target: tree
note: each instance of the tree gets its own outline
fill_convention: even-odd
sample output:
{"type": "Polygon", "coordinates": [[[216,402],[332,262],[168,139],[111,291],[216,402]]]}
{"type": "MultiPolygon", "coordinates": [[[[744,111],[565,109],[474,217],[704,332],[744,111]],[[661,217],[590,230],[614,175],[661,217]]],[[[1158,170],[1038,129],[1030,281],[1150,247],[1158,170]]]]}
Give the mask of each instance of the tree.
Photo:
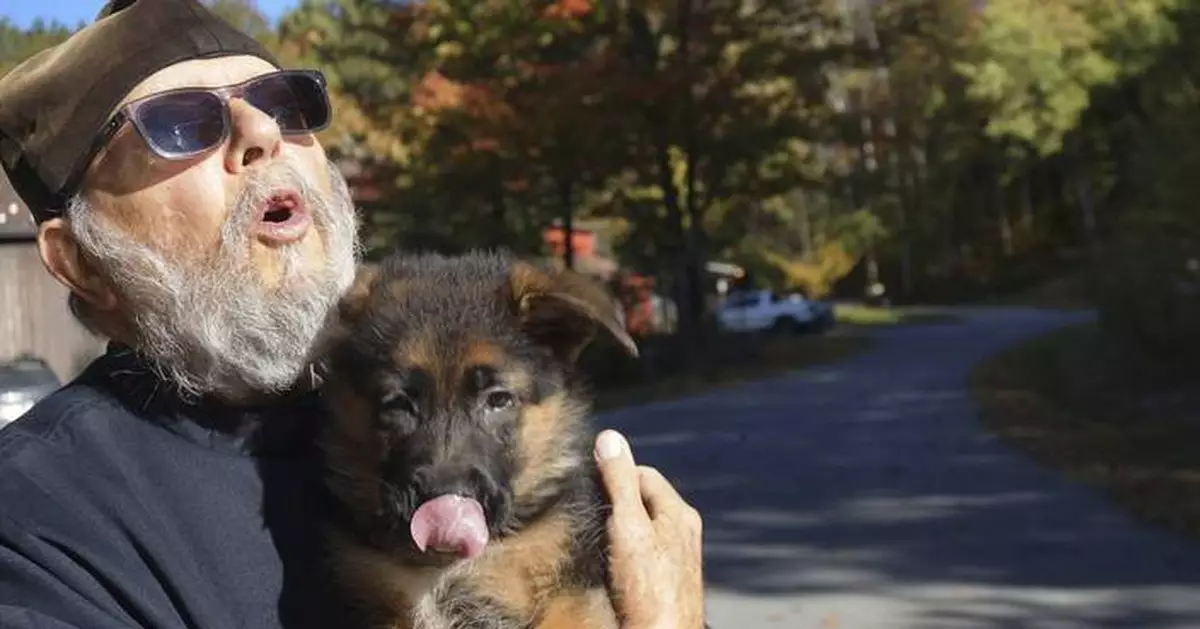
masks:
{"type": "Polygon", "coordinates": [[[266,17],[262,14],[254,0],[203,0],[204,5],[217,15],[246,34],[261,40],[268,40],[274,37],[275,30],[266,17]]]}
{"type": "Polygon", "coordinates": [[[567,226],[579,211],[634,210],[633,225],[678,272],[686,319],[694,329],[703,313],[702,280],[708,229],[724,221],[737,221],[733,208],[754,210],[753,197],[781,196],[805,180],[805,135],[816,137],[823,92],[821,65],[831,56],[830,29],[815,21],[824,12],[824,3],[804,2],[752,4],[727,0],[693,7],[691,3],[599,3],[568,1],[474,3],[443,0],[404,5],[347,0],[322,7],[311,4],[305,19],[290,22],[295,32],[303,31],[347,93],[353,94],[377,127],[404,141],[390,144],[408,147],[413,160],[384,157],[424,198],[457,196],[457,211],[481,218],[480,207],[493,207],[493,216],[508,213],[502,201],[521,191],[542,217],[559,216],[567,226]]]}
{"type": "Polygon", "coordinates": [[[47,23],[37,19],[28,30],[24,30],[19,28],[8,19],[0,16],[0,75],[6,74],[22,61],[44,49],[65,41],[76,30],[56,22],[47,23]]]}

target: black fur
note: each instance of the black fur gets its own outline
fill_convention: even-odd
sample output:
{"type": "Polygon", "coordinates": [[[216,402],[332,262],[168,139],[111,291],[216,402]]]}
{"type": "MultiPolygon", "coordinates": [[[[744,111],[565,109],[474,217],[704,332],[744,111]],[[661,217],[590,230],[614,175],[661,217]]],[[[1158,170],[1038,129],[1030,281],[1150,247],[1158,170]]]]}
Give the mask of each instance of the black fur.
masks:
{"type": "MultiPolygon", "coordinates": [[[[434,254],[391,256],[379,264],[369,286],[344,304],[323,346],[321,373],[346,394],[368,402],[371,432],[379,451],[377,473],[381,499],[377,510],[370,512],[343,498],[340,522],[364,544],[414,565],[446,565],[454,559],[418,551],[409,534],[409,523],[419,504],[436,495],[460,492],[483,504],[492,541],[519,534],[551,510],[571,514],[571,543],[566,556],[560,558],[555,580],[560,586],[584,590],[608,585],[606,520],[609,510],[591,454],[594,432],[572,360],[576,346],[588,342],[596,325],[568,309],[526,312],[513,288],[514,259],[498,254],[478,252],[453,258],[434,254]],[[522,464],[516,457],[523,408],[563,396],[571,402],[555,431],[561,447],[554,456],[570,455],[577,464],[539,476],[537,490],[516,496],[513,485],[522,464]],[[494,350],[502,364],[468,364],[464,357],[481,342],[494,350]]],[[[454,583],[439,605],[451,610],[475,610],[488,618],[500,618],[503,601],[478,600],[469,595],[470,584],[454,583]]],[[[595,295],[587,292],[581,300],[605,312],[595,295]]],[[[335,478],[346,466],[334,462],[329,471],[335,478]]],[[[551,465],[553,461],[533,461],[529,465],[551,465]]]]}

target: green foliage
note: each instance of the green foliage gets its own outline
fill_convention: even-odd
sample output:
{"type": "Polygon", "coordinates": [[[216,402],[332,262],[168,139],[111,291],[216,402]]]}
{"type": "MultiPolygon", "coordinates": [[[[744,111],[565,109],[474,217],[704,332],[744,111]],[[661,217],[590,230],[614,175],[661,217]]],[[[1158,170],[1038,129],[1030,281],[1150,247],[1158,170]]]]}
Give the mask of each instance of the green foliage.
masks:
{"type": "Polygon", "coordinates": [[[1130,152],[1127,175],[1130,183],[1121,198],[1130,208],[1121,216],[1094,279],[1094,288],[1108,329],[1151,350],[1155,355],[1195,369],[1200,367],[1200,219],[1195,210],[1195,182],[1200,156],[1193,139],[1200,133],[1200,120],[1194,115],[1200,105],[1200,73],[1195,62],[1200,61],[1200,10],[1189,8],[1176,11],[1172,25],[1178,37],[1164,38],[1167,42],[1157,59],[1141,68],[1141,73],[1132,77],[1125,91],[1141,95],[1136,110],[1125,113],[1125,126],[1133,131],[1134,141],[1123,148],[1130,152]],[[1140,110],[1153,115],[1138,115],[1140,110]]]}
{"type": "MultiPolygon", "coordinates": [[[[1063,136],[1075,127],[1082,111],[1088,106],[1090,89],[1115,79],[1118,71],[1116,63],[1105,55],[1098,45],[1101,34],[1074,0],[1005,0],[987,3],[971,51],[971,59],[958,64],[958,69],[968,80],[967,96],[987,104],[992,110],[986,129],[994,137],[1009,137],[1030,145],[1038,154],[1047,155],[1061,151],[1063,136]]],[[[1095,0],[1078,0],[1092,5],[1095,0]]]]}
{"type": "Polygon", "coordinates": [[[258,9],[254,0],[203,0],[204,4],[211,10],[223,19],[252,37],[263,39],[270,38],[274,33],[274,29],[267,19],[258,9]]]}
{"type": "MultiPolygon", "coordinates": [[[[321,139],[333,157],[359,169],[381,194],[363,203],[371,245],[455,249],[499,246],[543,256],[542,230],[551,224],[604,218],[617,227],[615,249],[623,265],[665,279],[696,324],[703,319],[703,261],[715,259],[743,264],[763,285],[861,296],[866,285],[879,279],[898,300],[980,298],[1042,280],[1059,264],[1093,261],[1097,295],[1115,331],[1162,348],[1193,333],[1189,280],[1199,220],[1191,206],[1200,150],[1193,148],[1200,95],[1200,9],[1182,0],[896,0],[885,2],[701,0],[388,0],[306,0],[274,28],[245,0],[205,0],[223,15],[274,48],[287,65],[320,67],[329,76],[337,117],[321,139]],[[848,273],[878,268],[878,277],[848,273]]],[[[0,21],[0,70],[69,35],[68,27],[42,24],[26,32],[0,21]]]]}
{"type": "Polygon", "coordinates": [[[23,30],[19,28],[6,18],[0,16],[0,75],[5,74],[21,62],[39,51],[63,41],[75,30],[59,23],[46,23],[42,21],[35,21],[31,28],[23,30]]]}
{"type": "Polygon", "coordinates": [[[760,210],[758,200],[784,195],[800,185],[819,186],[820,169],[813,151],[830,114],[823,100],[827,85],[822,68],[843,53],[824,2],[812,1],[752,5],[736,1],[595,3],[584,0],[467,2],[436,0],[416,4],[341,0],[306,4],[284,21],[284,39],[300,42],[363,113],[363,126],[347,135],[388,182],[387,201],[372,210],[372,228],[389,232],[382,240],[401,241],[409,233],[443,232],[451,220],[459,246],[506,244],[536,254],[541,229],[550,222],[590,216],[622,216],[630,225],[620,246],[648,268],[688,268],[678,285],[697,285],[701,258],[737,251],[737,225],[760,210]]]}

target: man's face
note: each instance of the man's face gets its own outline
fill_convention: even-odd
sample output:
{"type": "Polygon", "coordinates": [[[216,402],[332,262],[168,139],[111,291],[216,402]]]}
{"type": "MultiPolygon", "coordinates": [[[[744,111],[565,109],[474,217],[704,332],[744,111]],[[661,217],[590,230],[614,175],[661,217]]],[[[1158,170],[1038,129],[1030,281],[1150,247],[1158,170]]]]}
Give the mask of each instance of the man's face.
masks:
{"type": "MultiPolygon", "coordinates": [[[[284,137],[272,116],[235,97],[229,104],[230,131],[225,143],[196,157],[175,161],[154,155],[132,124],[126,124],[103,151],[86,177],[83,197],[68,209],[71,233],[116,297],[115,315],[132,342],[185,391],[234,398],[283,391],[305,372],[311,344],[322,327],[326,313],[353,279],[357,249],[355,213],[344,181],[312,135],[284,137]]],[[[275,70],[266,61],[246,56],[181,62],[149,77],[128,95],[125,102],[179,87],[216,87],[235,84],[275,70]]]]}

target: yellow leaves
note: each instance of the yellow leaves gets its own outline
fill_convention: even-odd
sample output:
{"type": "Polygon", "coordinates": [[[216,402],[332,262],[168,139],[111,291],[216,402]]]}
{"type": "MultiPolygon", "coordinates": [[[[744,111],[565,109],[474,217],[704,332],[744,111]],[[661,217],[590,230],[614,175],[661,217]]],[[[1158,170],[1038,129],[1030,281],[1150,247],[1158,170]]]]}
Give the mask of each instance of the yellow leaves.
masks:
{"type": "Polygon", "coordinates": [[[763,250],[762,255],[766,261],[783,273],[788,289],[798,289],[813,298],[821,298],[828,294],[834,284],[852,270],[857,260],[838,242],[831,242],[823,245],[811,256],[801,259],[789,257],[783,254],[768,250],[763,250]]]}
{"type": "Polygon", "coordinates": [[[1116,80],[1119,73],[1117,63],[1105,54],[1104,33],[1097,29],[1086,9],[1096,0],[991,0],[983,11],[970,57],[956,65],[957,71],[969,81],[967,96],[993,108],[987,127],[989,134],[999,137],[1008,136],[1028,143],[1043,155],[1060,151],[1063,135],[1077,124],[1079,117],[1089,104],[1091,89],[1116,80]]]}
{"type": "Polygon", "coordinates": [[[464,46],[459,41],[448,41],[440,44],[435,48],[435,53],[440,57],[444,59],[452,59],[460,57],[464,54],[465,50],[464,46]]]}

